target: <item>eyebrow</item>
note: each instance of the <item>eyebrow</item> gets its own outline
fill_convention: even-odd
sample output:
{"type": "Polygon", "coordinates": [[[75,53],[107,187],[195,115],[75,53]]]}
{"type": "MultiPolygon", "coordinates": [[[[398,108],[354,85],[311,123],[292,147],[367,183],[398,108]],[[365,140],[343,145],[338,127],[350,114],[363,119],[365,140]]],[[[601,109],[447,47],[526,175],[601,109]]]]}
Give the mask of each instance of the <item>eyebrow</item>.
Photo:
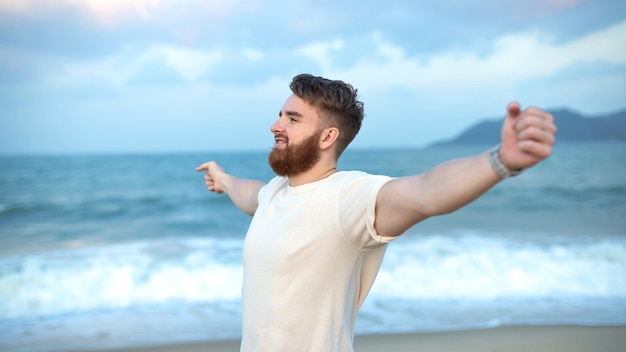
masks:
{"type": "MultiPolygon", "coordinates": [[[[284,111],[285,114],[289,116],[293,116],[302,117],[304,116],[300,113],[296,111],[284,111]]],[[[281,117],[283,113],[283,111],[280,111],[279,113],[279,117],[281,117]]]]}

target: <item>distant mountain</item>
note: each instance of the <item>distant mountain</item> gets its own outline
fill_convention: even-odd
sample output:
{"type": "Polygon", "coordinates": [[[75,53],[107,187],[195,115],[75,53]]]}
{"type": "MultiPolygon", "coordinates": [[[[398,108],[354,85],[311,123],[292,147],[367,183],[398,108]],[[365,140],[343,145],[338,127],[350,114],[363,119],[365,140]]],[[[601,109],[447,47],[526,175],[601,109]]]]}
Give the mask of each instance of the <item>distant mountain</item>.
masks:
{"type": "MultiPolygon", "coordinates": [[[[626,141],[626,110],[619,112],[602,116],[590,117],[579,114],[568,109],[548,111],[554,116],[558,129],[556,137],[559,143],[568,142],[591,142],[614,141],[626,141]]],[[[485,120],[474,125],[467,129],[454,139],[435,143],[431,146],[460,145],[492,145],[500,142],[500,135],[502,124],[502,118],[494,119],[485,120]]]]}

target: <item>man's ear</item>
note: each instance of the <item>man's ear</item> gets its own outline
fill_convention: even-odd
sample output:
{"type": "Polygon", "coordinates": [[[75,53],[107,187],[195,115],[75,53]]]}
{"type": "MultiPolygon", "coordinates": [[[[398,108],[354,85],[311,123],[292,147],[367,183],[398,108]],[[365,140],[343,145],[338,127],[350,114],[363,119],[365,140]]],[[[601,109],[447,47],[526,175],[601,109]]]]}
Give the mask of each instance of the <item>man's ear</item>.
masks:
{"type": "Polygon", "coordinates": [[[323,130],[322,135],[321,133],[320,148],[323,150],[327,149],[333,146],[335,142],[339,136],[339,130],[335,127],[331,127],[323,130]]]}

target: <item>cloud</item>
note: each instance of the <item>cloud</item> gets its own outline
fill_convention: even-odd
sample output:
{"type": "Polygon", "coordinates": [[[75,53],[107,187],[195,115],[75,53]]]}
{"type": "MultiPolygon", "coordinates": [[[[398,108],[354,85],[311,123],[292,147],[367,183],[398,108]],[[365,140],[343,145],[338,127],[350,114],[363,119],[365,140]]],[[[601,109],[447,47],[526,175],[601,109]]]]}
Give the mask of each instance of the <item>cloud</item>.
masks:
{"type": "Polygon", "coordinates": [[[139,19],[145,21],[150,20],[153,14],[159,8],[159,1],[153,0],[136,0],[132,1],[116,0],[98,1],[100,0],[64,0],[64,2],[74,7],[82,10],[95,19],[97,23],[106,27],[113,27],[121,19],[139,19]]]}
{"type": "Polygon", "coordinates": [[[316,42],[310,43],[300,47],[296,48],[294,52],[296,56],[303,56],[312,59],[318,63],[323,70],[331,69],[330,68],[333,62],[332,56],[332,52],[340,50],[344,47],[344,41],[340,39],[336,39],[330,42],[316,42]]]}
{"type": "MultiPolygon", "coordinates": [[[[360,59],[352,68],[340,70],[329,68],[328,62],[333,61],[323,54],[318,60],[325,75],[336,77],[345,77],[371,89],[379,90],[397,86],[411,88],[445,86],[449,85],[475,87],[497,85],[509,85],[532,78],[549,76],[572,65],[597,61],[612,64],[626,64],[626,21],[564,44],[556,44],[551,41],[549,35],[540,31],[506,34],[496,39],[488,56],[470,51],[450,50],[429,55],[419,55],[409,56],[403,47],[385,40],[381,35],[375,34],[372,37],[377,55],[369,55],[360,59]]],[[[320,51],[325,54],[330,51],[320,51]]],[[[321,43],[316,46],[324,47],[321,43]]],[[[331,47],[330,43],[325,47],[331,47]]]]}
{"type": "Polygon", "coordinates": [[[44,17],[48,14],[59,11],[79,15],[105,28],[116,28],[120,23],[136,21],[163,21],[189,11],[202,14],[206,19],[226,16],[240,9],[247,9],[256,7],[255,1],[239,0],[222,1],[217,0],[99,0],[3,0],[0,4],[0,14],[11,15],[17,15],[25,17],[44,17]]]}
{"type": "Polygon", "coordinates": [[[155,57],[164,58],[168,65],[181,75],[181,77],[187,81],[195,81],[208,73],[213,66],[223,60],[224,56],[219,48],[211,50],[198,50],[169,46],[155,46],[139,58],[138,66],[147,59],[155,57]]]}
{"type": "Polygon", "coordinates": [[[153,67],[155,62],[159,63],[178,75],[182,82],[194,82],[206,75],[214,65],[223,60],[224,56],[220,49],[208,50],[200,50],[164,45],[155,45],[139,53],[127,53],[112,55],[101,59],[78,62],[65,62],[58,69],[49,72],[44,76],[44,80],[47,84],[57,87],[67,87],[75,85],[105,85],[123,89],[137,76],[145,73],[144,71],[153,67]]]}
{"type": "MultiPolygon", "coordinates": [[[[444,87],[449,85],[470,87],[514,85],[520,81],[549,76],[572,65],[597,61],[620,65],[625,63],[626,54],[626,20],[617,24],[565,43],[555,41],[554,35],[538,30],[502,34],[493,41],[486,50],[482,47],[451,46],[435,52],[423,53],[411,52],[408,42],[390,40],[384,32],[372,30],[367,38],[338,35],[326,41],[312,40],[291,48],[270,51],[244,43],[240,46],[236,45],[191,46],[168,43],[155,44],[145,47],[132,47],[94,58],[69,60],[52,55],[46,57],[38,53],[0,48],[0,62],[9,71],[19,69],[25,73],[29,67],[44,72],[44,82],[59,87],[87,84],[102,84],[123,89],[138,76],[159,77],[148,71],[158,67],[165,67],[180,78],[180,82],[193,82],[201,80],[228,81],[228,75],[236,79],[239,72],[257,82],[279,75],[291,74],[298,70],[344,79],[362,87],[377,91],[397,88],[418,89],[444,87]],[[358,50],[366,46],[371,50],[358,50]],[[280,63],[273,67],[269,63],[280,63]]],[[[96,12],[115,14],[126,11],[138,14],[171,4],[165,1],[145,0],[135,2],[115,1],[102,3],[94,0],[85,2],[84,6],[91,7],[96,12]]],[[[79,0],[44,0],[48,3],[59,2],[77,4],[79,0]]],[[[574,6],[576,2],[553,2],[559,6],[574,6]]],[[[200,0],[185,0],[191,4],[200,0]]],[[[227,11],[217,9],[215,13],[227,11]]],[[[9,7],[10,1],[3,6],[9,7]]]]}
{"type": "Polygon", "coordinates": [[[29,0],[5,0],[0,2],[0,13],[25,14],[30,12],[34,9],[33,2],[35,1],[29,0]]]}
{"type": "Polygon", "coordinates": [[[453,8],[456,13],[463,13],[467,11],[480,11],[492,16],[497,15],[502,17],[520,19],[534,19],[552,16],[567,11],[574,9],[584,4],[588,3],[601,2],[597,0],[535,0],[513,1],[487,0],[476,0],[472,1],[462,0],[440,0],[438,6],[446,8],[453,8]]]}
{"type": "MultiPolygon", "coordinates": [[[[37,143],[59,124],[57,143],[74,127],[83,131],[92,123],[103,136],[94,135],[56,149],[71,149],[92,140],[103,149],[123,146],[108,146],[103,130],[114,136],[121,125],[130,142],[143,133],[143,145],[129,144],[127,148],[158,148],[170,131],[178,130],[180,138],[166,147],[200,148],[197,140],[221,147],[265,145],[264,133],[289,92],[288,83],[293,75],[306,72],[353,83],[366,103],[368,122],[356,144],[412,145],[447,136],[468,126],[475,119],[493,115],[512,98],[544,107],[559,105],[596,112],[622,108],[626,71],[626,26],[621,5],[604,1],[534,1],[536,11],[516,8],[521,2],[503,4],[494,0],[421,2],[398,0],[384,5],[367,1],[357,8],[330,1],[289,2],[285,0],[264,3],[240,0],[228,2],[193,0],[172,1],[156,0],[120,1],[72,0],[0,1],[0,113],[5,119],[3,136],[14,132],[18,122],[23,135],[38,128],[38,132],[22,140],[37,143]],[[426,124],[415,122],[420,118],[430,118],[426,124]],[[193,141],[184,139],[185,133],[195,137],[193,141]],[[310,13],[307,22],[297,20],[310,13]],[[331,25],[318,25],[324,20],[331,25]]],[[[6,138],[3,149],[12,149],[12,143],[6,138]]]]}
{"type": "Polygon", "coordinates": [[[536,31],[504,34],[495,40],[487,55],[467,49],[451,49],[428,55],[409,55],[402,45],[391,42],[378,32],[371,35],[372,50],[350,67],[323,69],[321,74],[330,78],[346,80],[358,88],[367,107],[368,116],[372,117],[360,138],[354,145],[365,145],[373,140],[385,145],[396,146],[411,144],[426,144],[440,136],[452,136],[479,119],[492,116],[503,110],[506,103],[513,100],[546,108],[567,106],[593,113],[603,112],[625,106],[619,92],[625,88],[626,56],[626,21],[566,43],[557,42],[544,32],[536,31]],[[582,76],[571,75],[581,67],[591,71],[582,76]],[[419,129],[415,123],[420,119],[424,120],[419,129]],[[379,136],[392,136],[381,141],[379,136]],[[415,126],[411,128],[398,128],[398,126],[415,126]],[[390,117],[393,123],[385,123],[390,117]]]}
{"type": "Polygon", "coordinates": [[[253,48],[246,47],[241,50],[242,55],[247,59],[253,61],[257,61],[262,59],[266,56],[265,55],[262,51],[254,48],[253,48]]]}

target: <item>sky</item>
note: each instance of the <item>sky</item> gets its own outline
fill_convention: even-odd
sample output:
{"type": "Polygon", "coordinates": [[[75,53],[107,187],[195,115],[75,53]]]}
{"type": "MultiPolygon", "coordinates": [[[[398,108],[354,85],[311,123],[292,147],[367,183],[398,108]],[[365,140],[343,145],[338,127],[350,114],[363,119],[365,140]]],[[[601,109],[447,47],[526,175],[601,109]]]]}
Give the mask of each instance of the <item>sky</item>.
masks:
{"type": "Polygon", "coordinates": [[[367,111],[363,127],[350,148],[391,148],[420,147],[454,137],[478,121],[503,117],[508,101],[519,101],[522,107],[537,106],[546,109],[568,108],[577,112],[594,116],[626,109],[626,0],[438,0],[434,1],[392,0],[382,1],[270,0],[0,0],[0,153],[141,153],[270,150],[274,140],[269,129],[290,92],[288,85],[292,77],[302,72],[346,81],[356,87],[367,111]]]}

